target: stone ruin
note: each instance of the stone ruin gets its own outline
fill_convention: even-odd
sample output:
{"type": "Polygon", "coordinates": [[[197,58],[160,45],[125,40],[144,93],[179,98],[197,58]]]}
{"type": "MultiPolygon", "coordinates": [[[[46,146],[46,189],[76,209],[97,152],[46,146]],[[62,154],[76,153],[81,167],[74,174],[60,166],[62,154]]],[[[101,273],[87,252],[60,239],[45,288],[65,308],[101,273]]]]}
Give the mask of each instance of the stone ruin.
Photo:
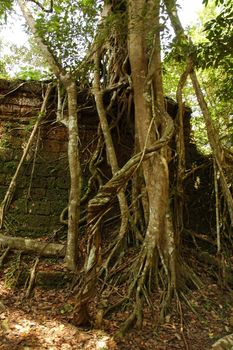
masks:
{"type": "MultiPolygon", "coordinates": [[[[4,229],[7,233],[18,236],[40,237],[53,232],[62,226],[59,219],[62,211],[67,206],[69,186],[69,174],[67,152],[68,135],[66,127],[60,123],[56,122],[56,93],[55,88],[50,97],[45,118],[41,125],[39,132],[33,144],[31,157],[29,154],[18,179],[15,193],[4,221],[4,229]]],[[[21,157],[27,140],[40,110],[47,84],[46,82],[24,81],[12,81],[0,80],[0,201],[2,201],[21,157]]],[[[188,198],[185,210],[186,225],[194,229],[209,230],[211,225],[210,214],[211,209],[209,203],[212,180],[212,175],[209,169],[205,174],[201,171],[195,173],[185,184],[185,191],[188,198]],[[200,199],[208,202],[208,211],[203,212],[200,199]],[[199,188],[195,187],[196,178],[199,178],[199,188]]],[[[78,94],[81,161],[85,188],[85,179],[88,179],[88,165],[97,141],[98,118],[93,99],[85,90],[78,94]]],[[[122,128],[124,132],[120,140],[117,131],[112,134],[117,151],[120,167],[130,158],[133,147],[133,133],[129,125],[122,128]]],[[[186,152],[186,161],[187,167],[191,168],[192,164],[199,165],[205,158],[197,152],[195,144],[191,140],[190,134],[191,130],[190,126],[191,110],[186,108],[184,117],[186,152]]],[[[167,99],[168,112],[175,118],[177,110],[177,105],[172,99],[167,99]]],[[[101,168],[107,180],[110,174],[106,158],[102,163],[101,168]]]]}

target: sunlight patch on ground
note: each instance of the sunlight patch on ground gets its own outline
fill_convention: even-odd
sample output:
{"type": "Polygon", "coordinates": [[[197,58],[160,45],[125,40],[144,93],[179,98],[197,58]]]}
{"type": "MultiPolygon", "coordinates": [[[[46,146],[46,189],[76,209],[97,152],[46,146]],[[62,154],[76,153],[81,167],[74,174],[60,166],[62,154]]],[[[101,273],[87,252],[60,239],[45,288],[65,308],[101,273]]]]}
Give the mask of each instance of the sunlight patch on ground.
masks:
{"type": "MultiPolygon", "coordinates": [[[[91,349],[102,350],[114,349],[114,343],[111,337],[102,331],[95,330],[87,332],[77,328],[71,324],[58,318],[54,314],[54,309],[52,309],[48,299],[42,300],[36,304],[36,309],[33,303],[33,299],[27,300],[22,299],[23,293],[16,299],[14,289],[9,288],[8,289],[2,281],[0,283],[0,302],[2,302],[2,307],[0,310],[0,349],[8,350],[12,348],[18,349],[18,344],[20,344],[20,349],[39,350],[46,349],[53,350],[91,349]]],[[[55,308],[59,309],[59,304],[55,308]]],[[[35,292],[34,298],[37,294],[35,292]]]]}
{"type": "MultiPolygon", "coordinates": [[[[20,349],[36,350],[40,349],[53,350],[69,350],[76,349],[103,350],[114,349],[114,343],[110,336],[103,332],[96,330],[85,332],[66,322],[55,318],[48,311],[47,315],[39,313],[37,315],[33,310],[28,314],[20,308],[20,303],[17,302],[10,304],[4,306],[4,310],[0,311],[0,349],[8,350],[12,348],[17,349],[20,343],[20,349]]],[[[7,289],[3,286],[0,290],[2,292],[7,293],[7,289]]],[[[12,290],[8,290],[8,294],[12,294],[12,290]]]]}
{"type": "Polygon", "coordinates": [[[105,336],[101,339],[97,340],[96,345],[96,349],[99,350],[103,350],[108,349],[107,343],[109,339],[109,337],[105,336]]]}

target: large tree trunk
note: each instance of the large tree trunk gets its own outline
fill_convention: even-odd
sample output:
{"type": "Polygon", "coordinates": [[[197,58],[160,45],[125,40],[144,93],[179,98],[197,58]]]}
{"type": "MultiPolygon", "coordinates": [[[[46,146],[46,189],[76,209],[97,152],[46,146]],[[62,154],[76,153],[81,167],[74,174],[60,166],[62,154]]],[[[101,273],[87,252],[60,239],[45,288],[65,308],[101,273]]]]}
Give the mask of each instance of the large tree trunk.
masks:
{"type": "MultiPolygon", "coordinates": [[[[161,87],[161,70],[158,52],[153,53],[154,63],[156,65],[154,73],[148,65],[149,60],[146,51],[146,43],[145,20],[143,13],[148,5],[145,0],[129,0],[129,22],[128,26],[129,32],[129,57],[130,61],[134,95],[135,113],[135,121],[139,142],[140,150],[153,146],[166,129],[167,122],[163,119],[165,113],[163,109],[163,93],[161,87]],[[153,112],[154,98],[151,89],[153,79],[155,91],[156,103],[154,107],[155,114],[153,112]],[[162,132],[158,131],[162,124],[162,132]]],[[[139,279],[137,293],[145,282],[149,272],[154,266],[154,258],[156,253],[159,253],[166,271],[169,271],[169,275],[173,275],[175,271],[174,267],[170,272],[170,257],[175,255],[175,250],[174,241],[171,237],[172,231],[170,223],[170,217],[168,217],[169,181],[167,162],[163,152],[158,152],[152,157],[142,163],[143,171],[149,203],[149,218],[142,253],[139,269],[141,276],[139,279]]],[[[139,323],[138,311],[135,311],[135,316],[139,323]]],[[[175,276],[173,276],[173,284],[175,284],[175,276]]],[[[156,46],[155,50],[159,50],[156,46]]]]}
{"type": "MultiPolygon", "coordinates": [[[[136,127],[139,139],[140,150],[154,145],[157,139],[156,130],[158,127],[158,119],[160,116],[155,116],[154,120],[152,119],[151,106],[148,95],[146,95],[146,88],[148,72],[148,65],[146,53],[146,47],[143,11],[146,5],[144,0],[129,1],[129,57],[131,66],[135,108],[135,119],[136,127]]],[[[165,217],[168,206],[168,175],[166,162],[159,152],[151,158],[143,163],[143,170],[149,201],[149,205],[150,209],[149,220],[147,231],[148,241],[153,248],[162,240],[162,235],[165,224],[165,217]]]]}

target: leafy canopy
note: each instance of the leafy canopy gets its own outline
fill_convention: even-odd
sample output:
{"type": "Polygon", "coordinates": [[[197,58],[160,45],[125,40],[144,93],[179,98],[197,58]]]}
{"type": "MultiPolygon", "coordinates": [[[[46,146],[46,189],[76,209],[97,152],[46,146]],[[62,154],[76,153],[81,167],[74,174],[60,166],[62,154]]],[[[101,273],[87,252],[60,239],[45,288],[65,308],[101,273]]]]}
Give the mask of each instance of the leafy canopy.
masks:
{"type": "Polygon", "coordinates": [[[76,68],[82,60],[91,44],[94,36],[97,22],[101,5],[99,1],[89,0],[75,1],[77,0],[61,0],[54,3],[53,10],[51,13],[44,12],[37,8],[34,13],[36,20],[36,27],[39,35],[43,38],[45,42],[50,48],[60,65],[66,68],[68,67],[72,69],[76,68]]]}
{"type": "Polygon", "coordinates": [[[13,0],[5,0],[0,2],[0,26],[2,23],[6,23],[7,19],[7,17],[11,11],[13,7],[13,0]]]}

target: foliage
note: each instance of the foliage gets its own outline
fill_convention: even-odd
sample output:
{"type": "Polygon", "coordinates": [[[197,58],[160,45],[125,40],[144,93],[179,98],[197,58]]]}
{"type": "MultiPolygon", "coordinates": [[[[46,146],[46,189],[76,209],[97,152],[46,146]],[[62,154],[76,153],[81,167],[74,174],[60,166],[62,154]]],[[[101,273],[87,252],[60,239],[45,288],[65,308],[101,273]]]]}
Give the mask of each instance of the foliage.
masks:
{"type": "MultiPolygon", "coordinates": [[[[188,53],[195,57],[195,62],[198,69],[197,74],[202,84],[211,114],[216,128],[219,132],[220,140],[225,147],[233,147],[232,138],[232,94],[233,82],[232,65],[233,61],[231,51],[233,44],[233,31],[231,25],[232,10],[227,6],[223,8],[221,13],[217,15],[218,9],[214,2],[209,2],[199,15],[199,20],[189,28],[188,33],[195,45],[189,46],[187,42],[178,41],[173,40],[170,50],[165,57],[164,64],[164,86],[166,95],[171,97],[176,98],[176,88],[178,84],[179,78],[185,68],[185,60],[188,53]]],[[[183,91],[186,104],[191,107],[193,112],[192,125],[193,135],[198,147],[203,153],[210,152],[206,130],[198,104],[193,95],[193,91],[190,82],[187,82],[186,86],[183,91]]]]}
{"type": "Polygon", "coordinates": [[[24,80],[42,80],[43,78],[43,76],[40,70],[36,70],[36,69],[25,66],[26,67],[22,67],[20,72],[16,75],[16,78],[24,80]]]}
{"type": "Polygon", "coordinates": [[[7,71],[6,63],[5,61],[1,59],[0,62],[0,78],[3,79],[7,79],[9,77],[7,71]]]}
{"type": "Polygon", "coordinates": [[[7,17],[11,11],[13,6],[13,0],[3,0],[5,1],[1,1],[0,6],[0,26],[2,23],[6,23],[7,19],[7,17]]]}
{"type": "Polygon", "coordinates": [[[232,3],[228,0],[223,1],[215,1],[216,5],[220,5],[216,9],[217,15],[204,23],[204,29],[203,33],[205,38],[199,46],[198,44],[198,64],[201,69],[201,79],[203,83],[216,128],[219,130],[220,140],[227,147],[233,147],[232,132],[232,110],[233,106],[232,101],[233,77],[233,59],[232,55],[233,39],[233,27],[232,29],[233,14],[232,3]]]}
{"type": "MultiPolygon", "coordinates": [[[[51,76],[51,74],[35,43],[35,41],[31,38],[27,44],[23,46],[18,46],[14,44],[8,44],[8,49],[11,53],[5,53],[2,58],[2,62],[4,63],[5,69],[9,73],[10,77],[26,80],[38,80],[49,79],[51,76]]],[[[7,43],[4,44],[7,45],[7,43]]]]}
{"type": "MultiPolygon", "coordinates": [[[[0,27],[7,22],[7,18],[12,9],[13,3],[13,1],[11,0],[0,1],[0,27]]],[[[8,77],[6,69],[6,64],[2,58],[1,56],[0,58],[0,78],[6,78],[8,77]]],[[[0,50],[2,50],[3,45],[1,39],[0,46],[0,50]]]]}
{"type": "MultiPolygon", "coordinates": [[[[78,235],[81,177],[78,151],[77,102],[77,91],[76,76],[68,73],[77,69],[82,62],[89,69],[89,60],[83,60],[92,45],[89,58],[92,62],[91,72],[87,78],[93,77],[92,88],[112,176],[107,182],[98,181],[99,188],[88,203],[88,214],[85,234],[87,243],[83,272],[78,282],[79,290],[73,316],[76,326],[92,322],[89,313],[89,306],[96,298],[97,283],[101,273],[105,270],[103,293],[100,299],[106,309],[94,323],[100,327],[105,312],[109,312],[108,301],[105,302],[104,293],[115,290],[124,281],[125,297],[109,302],[114,308],[130,300],[133,310],[120,330],[119,335],[125,334],[128,328],[136,322],[138,327],[142,326],[144,296],[148,296],[154,287],[164,291],[164,299],[159,312],[163,321],[173,295],[180,291],[185,291],[193,284],[201,286],[193,274],[189,272],[179,255],[186,218],[183,210],[187,203],[183,183],[186,176],[185,158],[186,144],[184,137],[182,107],[182,98],[178,98],[177,122],[173,176],[177,185],[169,183],[168,163],[172,160],[163,151],[172,140],[174,129],[174,122],[165,109],[160,53],[160,8],[152,1],[141,0],[128,2],[128,13],[125,6],[121,14],[122,6],[127,2],[121,1],[118,8],[112,0],[109,7],[105,8],[106,14],[113,13],[97,24],[102,2],[65,0],[55,2],[52,11],[43,11],[43,6],[34,0],[31,9],[34,14],[29,16],[25,8],[26,3],[19,1],[22,10],[33,33],[39,36],[38,45],[56,75],[67,91],[68,99],[68,126],[69,138],[68,151],[71,180],[68,210],[68,233],[66,255],[69,269],[76,270],[78,235]],[[136,153],[120,169],[111,132],[115,127],[120,141],[121,131],[125,125],[132,127],[128,120],[134,119],[136,153]],[[107,254],[102,254],[101,228],[106,212],[118,196],[121,223],[110,239],[114,241],[106,249],[107,254]],[[137,255],[132,261],[130,248],[133,246],[137,249],[137,255]],[[173,204],[169,208],[169,201],[174,196],[173,204]],[[119,31],[120,25],[129,31],[119,31]],[[133,176],[132,186],[126,186],[133,176]],[[123,258],[127,263],[127,267],[122,264],[123,258]],[[122,281],[117,275],[121,270],[122,281]],[[108,125],[110,118],[115,122],[108,125]],[[126,188],[130,192],[127,197],[126,188]]],[[[215,65],[208,65],[207,45],[215,39],[216,33],[226,42],[222,22],[206,25],[207,41],[202,42],[197,46],[188,41],[176,15],[176,11],[168,6],[174,2],[167,0],[164,2],[178,39],[173,41],[172,50],[164,61],[164,70],[167,74],[166,91],[176,93],[177,85],[181,91],[190,73],[193,87],[203,114],[194,115],[193,130],[198,129],[196,134],[205,149],[209,140],[214,159],[221,167],[222,153],[218,140],[219,135],[226,146],[230,141],[228,128],[232,128],[232,122],[227,122],[231,105],[226,105],[215,86],[222,73],[228,54],[224,53],[223,63],[220,55],[215,65]],[[186,74],[182,74],[186,68],[186,61],[199,68],[199,73],[205,85],[204,93],[199,87],[195,71],[189,70],[186,74]],[[210,106],[208,110],[205,102],[208,98],[210,106]],[[203,132],[207,128],[208,138],[203,132]],[[219,134],[215,132],[214,121],[219,134]]],[[[97,168],[97,159],[102,156],[102,138],[99,138],[94,154],[97,168]]],[[[184,93],[192,105],[196,104],[189,82],[184,93]]],[[[37,73],[28,67],[26,77],[37,77],[37,73]]],[[[218,43],[213,49],[219,54],[224,51],[218,43]]],[[[229,206],[229,212],[233,219],[233,205],[229,206]]],[[[227,185],[223,189],[228,195],[229,189],[227,185]]],[[[225,180],[223,170],[220,177],[225,180]]],[[[192,169],[194,161],[188,165],[192,169]]],[[[47,6],[49,2],[40,1],[47,6]]],[[[229,10],[226,5],[222,11],[229,10]]],[[[23,77],[25,72],[21,71],[23,77]]]]}
{"type": "MultiPolygon", "coordinates": [[[[214,1],[216,6],[220,5],[229,4],[230,6],[231,1],[232,0],[216,0],[214,1]]],[[[204,0],[202,1],[205,6],[207,6],[209,4],[210,0],[204,0]]]]}
{"type": "Polygon", "coordinates": [[[200,45],[198,49],[199,64],[202,68],[206,68],[213,67],[218,68],[221,75],[221,85],[219,90],[219,94],[223,99],[227,100],[231,97],[231,93],[233,86],[233,59],[232,55],[233,39],[233,29],[232,25],[233,19],[233,13],[232,2],[228,0],[222,0],[220,1],[216,1],[216,5],[221,5],[219,9],[220,13],[214,18],[206,22],[204,26],[204,31],[206,39],[205,42],[200,45]]]}
{"type": "MultiPolygon", "coordinates": [[[[43,37],[45,42],[49,45],[51,51],[55,57],[57,62],[65,68],[73,69],[77,68],[86,54],[93,40],[97,21],[101,7],[101,1],[84,0],[77,2],[73,0],[53,1],[52,12],[46,12],[42,9],[49,7],[50,1],[31,2],[33,13],[36,20],[36,25],[39,35],[43,37]]],[[[1,62],[1,76],[7,78],[6,71],[10,71],[10,76],[23,79],[31,79],[35,80],[40,79],[49,78],[50,74],[35,42],[32,37],[26,47],[15,45],[5,42],[3,47],[7,47],[7,53],[3,54],[1,62]]],[[[0,14],[4,14],[7,20],[7,15],[10,10],[14,9],[12,0],[7,0],[5,4],[0,4],[0,14]]],[[[86,69],[84,69],[83,75],[87,74],[86,69]]]]}
{"type": "Polygon", "coordinates": [[[63,0],[58,3],[54,4],[53,11],[52,13],[48,13],[35,11],[36,16],[36,27],[39,35],[44,38],[44,40],[49,46],[51,51],[55,56],[60,65],[64,67],[74,68],[78,66],[78,65],[86,54],[89,47],[93,39],[100,7],[99,2],[85,0],[77,2],[73,0],[67,1],[68,0],[63,0]]]}

